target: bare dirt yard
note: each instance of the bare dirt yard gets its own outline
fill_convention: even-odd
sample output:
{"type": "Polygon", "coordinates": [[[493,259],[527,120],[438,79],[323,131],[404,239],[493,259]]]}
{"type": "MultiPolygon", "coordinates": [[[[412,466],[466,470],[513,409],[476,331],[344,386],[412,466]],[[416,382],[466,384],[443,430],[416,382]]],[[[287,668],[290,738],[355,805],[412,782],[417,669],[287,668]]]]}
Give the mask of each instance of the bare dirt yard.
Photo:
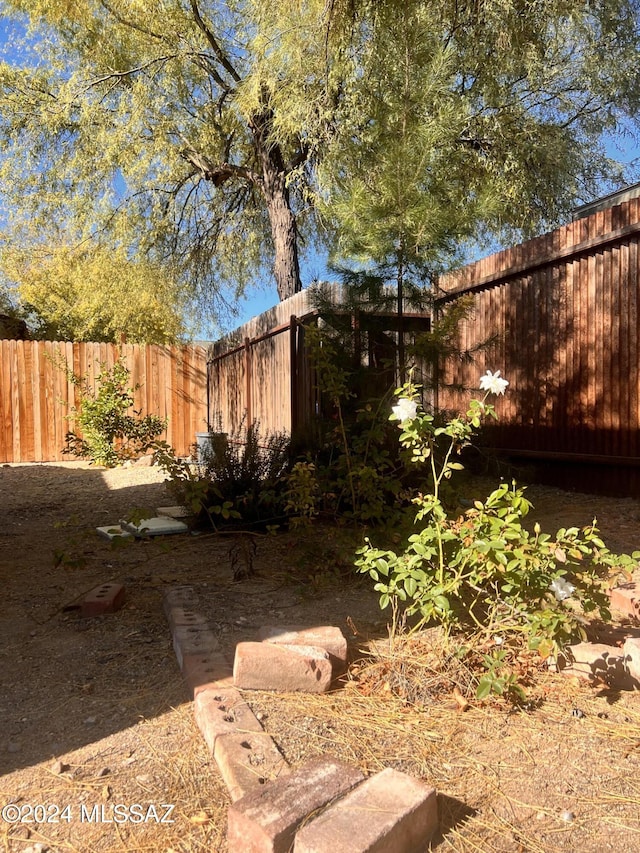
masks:
{"type": "MultiPolygon", "coordinates": [[[[519,709],[493,699],[461,711],[450,685],[419,655],[413,663],[424,666],[424,690],[412,698],[397,690],[398,671],[387,645],[373,663],[365,658],[369,641],[386,639],[386,620],[366,582],[353,574],[346,532],[325,524],[305,533],[288,532],[258,539],[254,578],[234,583],[232,567],[234,536],[202,534],[136,541],[119,548],[96,536],[95,526],[113,524],[135,510],[173,504],[157,469],[135,467],[105,471],[78,463],[0,467],[0,809],[0,852],[117,851],[225,851],[226,790],[193,720],[192,706],[178,670],[162,608],[162,590],[179,583],[195,586],[205,615],[231,658],[236,641],[252,638],[262,624],[337,624],[348,638],[354,663],[341,688],[323,696],[244,694],[292,766],[329,751],[371,774],[389,765],[425,779],[439,791],[441,832],[432,849],[462,851],[632,851],[640,849],[640,695],[614,692],[543,671],[529,689],[530,703],[519,709]],[[111,579],[126,585],[126,604],[115,614],[83,619],[74,605],[92,588],[111,579]]],[[[640,547],[640,502],[570,493],[534,485],[527,491],[544,529],[588,524],[596,515],[605,540],[613,550],[630,551],[640,547]]]]}

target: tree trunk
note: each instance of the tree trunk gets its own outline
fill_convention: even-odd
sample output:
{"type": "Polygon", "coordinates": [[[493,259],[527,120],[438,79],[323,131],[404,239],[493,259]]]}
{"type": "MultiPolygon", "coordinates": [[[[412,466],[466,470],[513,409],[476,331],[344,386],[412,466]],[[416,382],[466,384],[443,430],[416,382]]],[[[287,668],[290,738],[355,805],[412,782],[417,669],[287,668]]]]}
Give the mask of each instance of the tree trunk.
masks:
{"type": "Polygon", "coordinates": [[[302,290],[297,245],[298,234],[294,212],[291,208],[289,193],[286,184],[286,170],[279,146],[269,142],[268,133],[271,122],[271,113],[266,109],[264,113],[254,116],[250,124],[254,139],[255,146],[262,168],[262,187],[270,222],[274,251],[274,273],[279,297],[281,301],[302,290]]]}
{"type": "MultiPolygon", "coordinates": [[[[265,186],[265,193],[274,247],[274,275],[280,300],[282,301],[302,289],[297,248],[297,231],[295,217],[291,209],[287,189],[283,186],[273,192],[269,198],[265,186]]],[[[284,185],[284,175],[280,175],[280,182],[284,185]]]]}

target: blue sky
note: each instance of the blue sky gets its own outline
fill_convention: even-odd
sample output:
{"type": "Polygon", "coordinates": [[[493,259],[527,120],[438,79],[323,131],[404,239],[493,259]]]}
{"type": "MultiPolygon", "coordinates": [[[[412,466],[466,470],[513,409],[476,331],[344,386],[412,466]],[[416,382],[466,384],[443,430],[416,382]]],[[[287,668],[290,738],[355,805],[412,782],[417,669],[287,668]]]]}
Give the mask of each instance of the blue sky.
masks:
{"type": "MultiPolygon", "coordinates": [[[[278,298],[275,283],[265,283],[262,287],[249,291],[237,304],[237,316],[232,319],[227,319],[223,324],[224,328],[229,330],[244,323],[271,307],[278,302],[278,298]]],[[[640,147],[637,139],[630,135],[625,138],[612,138],[607,147],[612,158],[630,163],[640,156],[640,147]]],[[[326,266],[326,256],[321,254],[313,254],[301,267],[302,279],[305,286],[317,278],[324,279],[331,278],[326,266]]],[[[16,25],[0,15],[0,55],[11,60],[12,34],[16,32],[16,25]]],[[[25,57],[22,49],[20,58],[24,63],[25,57]]]]}

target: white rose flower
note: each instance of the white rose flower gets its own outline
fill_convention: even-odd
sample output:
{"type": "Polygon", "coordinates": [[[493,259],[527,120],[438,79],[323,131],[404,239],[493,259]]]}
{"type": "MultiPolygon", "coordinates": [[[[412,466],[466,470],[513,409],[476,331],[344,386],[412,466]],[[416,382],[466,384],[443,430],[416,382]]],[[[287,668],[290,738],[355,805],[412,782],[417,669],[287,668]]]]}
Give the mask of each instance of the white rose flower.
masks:
{"type": "Polygon", "coordinates": [[[555,579],[550,585],[550,589],[554,594],[558,601],[568,600],[575,591],[575,586],[564,579],[565,578],[560,577],[555,579]]]}
{"type": "Polygon", "coordinates": [[[393,416],[401,423],[415,418],[417,414],[417,403],[407,398],[400,398],[397,405],[392,407],[393,416]]]}
{"type": "Polygon", "coordinates": [[[496,371],[495,374],[488,370],[487,373],[480,378],[480,390],[486,391],[498,395],[504,395],[506,388],[510,383],[506,380],[500,377],[501,370],[496,371]]]}

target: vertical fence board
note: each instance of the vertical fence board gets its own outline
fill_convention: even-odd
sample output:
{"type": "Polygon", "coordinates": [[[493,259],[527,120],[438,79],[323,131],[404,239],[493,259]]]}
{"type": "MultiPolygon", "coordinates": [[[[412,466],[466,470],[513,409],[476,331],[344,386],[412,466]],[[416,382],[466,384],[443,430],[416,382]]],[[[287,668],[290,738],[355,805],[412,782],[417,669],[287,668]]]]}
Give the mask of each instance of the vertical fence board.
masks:
{"type": "MultiPolygon", "coordinates": [[[[492,260],[474,264],[441,278],[439,307],[470,292],[475,304],[472,321],[461,324],[458,339],[461,348],[474,354],[470,364],[444,362],[439,370],[446,381],[475,388],[474,378],[488,369],[500,369],[511,383],[507,392],[512,401],[497,406],[502,422],[492,433],[504,439],[504,449],[558,455],[589,454],[602,460],[619,456],[631,461],[640,456],[640,307],[640,198],[565,225],[557,231],[494,255],[492,260]],[[482,342],[493,335],[503,335],[503,347],[482,349],[482,342]]],[[[450,410],[464,411],[469,395],[452,387],[439,390],[440,403],[450,410]]]]}
{"type": "Polygon", "coordinates": [[[135,394],[134,407],[143,413],[169,417],[169,439],[178,455],[187,456],[195,439],[195,426],[206,424],[206,350],[202,347],[190,346],[169,348],[156,346],[122,345],[83,343],[0,340],[0,462],[52,462],[73,458],[63,453],[66,433],[71,430],[78,431],[78,425],[68,418],[81,403],[81,390],[70,378],[68,370],[86,379],[89,387],[95,388],[96,378],[120,358],[129,369],[131,385],[141,385],[135,394]]]}

